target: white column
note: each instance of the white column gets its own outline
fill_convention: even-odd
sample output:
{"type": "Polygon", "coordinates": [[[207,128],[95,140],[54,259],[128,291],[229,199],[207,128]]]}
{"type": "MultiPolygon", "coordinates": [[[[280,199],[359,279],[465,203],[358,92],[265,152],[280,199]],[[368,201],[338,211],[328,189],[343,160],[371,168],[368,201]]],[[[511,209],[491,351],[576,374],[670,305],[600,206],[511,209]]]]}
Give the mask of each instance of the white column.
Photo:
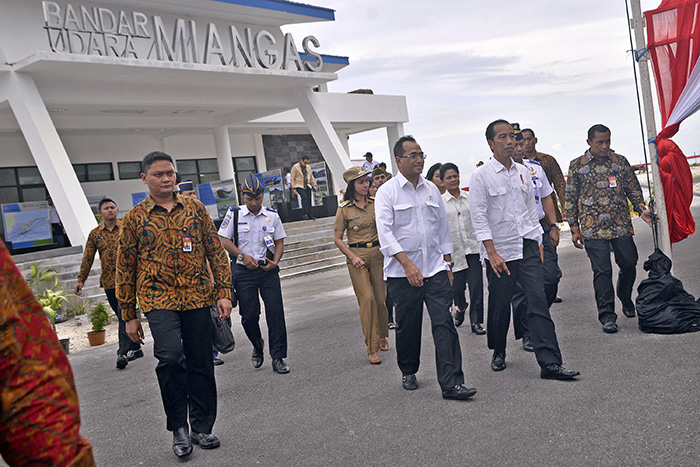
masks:
{"type": "Polygon", "coordinates": [[[234,179],[234,190],[235,188],[234,168],[232,158],[232,154],[229,135],[228,131],[228,127],[218,127],[214,129],[215,148],[216,152],[220,179],[223,180],[234,179]]]}
{"type": "Polygon", "coordinates": [[[72,245],[81,246],[85,244],[88,234],[97,224],[88,202],[55,127],[32,77],[21,73],[12,73],[0,78],[0,95],[5,94],[36,163],[39,171],[48,190],[72,245]]]}
{"type": "Polygon", "coordinates": [[[259,174],[260,173],[267,171],[267,167],[264,148],[262,135],[256,134],[251,136],[254,141],[256,162],[259,174]]]}
{"type": "Polygon", "coordinates": [[[396,142],[399,138],[405,135],[403,125],[403,123],[397,123],[393,125],[386,127],[389,146],[389,150],[391,163],[391,170],[392,174],[398,173],[398,168],[396,164],[393,149],[396,142]]]}
{"type": "Polygon", "coordinates": [[[299,101],[299,110],[306,123],[332,174],[335,193],[345,188],[346,184],[342,177],[344,171],[352,165],[348,156],[316,94],[310,88],[300,92],[299,101]]]}

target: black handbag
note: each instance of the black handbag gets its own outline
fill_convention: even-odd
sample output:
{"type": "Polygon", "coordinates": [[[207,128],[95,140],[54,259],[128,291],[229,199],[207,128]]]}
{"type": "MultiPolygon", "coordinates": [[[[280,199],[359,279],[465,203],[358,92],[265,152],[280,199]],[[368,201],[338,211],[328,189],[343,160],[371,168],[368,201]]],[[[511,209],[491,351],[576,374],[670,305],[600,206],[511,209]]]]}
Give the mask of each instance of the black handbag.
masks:
{"type": "Polygon", "coordinates": [[[213,346],[215,350],[223,354],[231,352],[235,347],[235,340],[231,328],[231,322],[230,317],[223,321],[221,321],[217,306],[212,306],[210,309],[212,320],[213,346]]]}

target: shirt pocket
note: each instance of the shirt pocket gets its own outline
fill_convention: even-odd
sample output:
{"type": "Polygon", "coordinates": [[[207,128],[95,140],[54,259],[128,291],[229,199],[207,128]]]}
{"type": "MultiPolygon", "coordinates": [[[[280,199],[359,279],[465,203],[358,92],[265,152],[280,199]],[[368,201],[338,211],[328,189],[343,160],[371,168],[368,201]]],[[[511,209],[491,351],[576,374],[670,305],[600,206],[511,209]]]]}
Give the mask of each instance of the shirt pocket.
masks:
{"type": "Polygon", "coordinates": [[[394,206],[394,222],[396,226],[407,226],[412,223],[414,208],[413,204],[398,204],[394,206]]]}
{"type": "Polygon", "coordinates": [[[440,219],[440,208],[439,204],[431,200],[427,200],[425,204],[426,204],[425,212],[427,216],[425,216],[429,226],[437,227],[440,219]]]}

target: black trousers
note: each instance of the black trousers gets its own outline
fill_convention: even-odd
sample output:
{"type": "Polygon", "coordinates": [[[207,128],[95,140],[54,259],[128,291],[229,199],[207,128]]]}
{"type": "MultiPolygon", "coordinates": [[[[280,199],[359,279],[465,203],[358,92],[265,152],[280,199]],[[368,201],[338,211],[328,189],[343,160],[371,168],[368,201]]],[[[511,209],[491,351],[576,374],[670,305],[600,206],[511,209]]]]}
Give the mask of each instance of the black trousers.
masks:
{"type": "Polygon", "coordinates": [[[394,303],[390,296],[390,295],[387,290],[385,303],[388,313],[388,323],[390,323],[394,322],[394,303]]]}
{"type": "Polygon", "coordinates": [[[634,305],[631,297],[636,275],[636,267],[638,260],[638,252],[632,236],[625,236],[610,240],[588,239],[584,240],[584,246],[590,261],[594,275],[593,280],[595,295],[600,323],[612,322],[616,321],[614,293],[612,278],[612,267],[610,255],[610,250],[614,253],[615,261],[619,268],[619,273],[617,283],[617,295],[624,307],[630,307],[634,305]]]}
{"type": "Polygon", "coordinates": [[[488,348],[505,355],[507,333],[510,323],[511,300],[514,293],[516,284],[520,286],[525,294],[528,304],[526,313],[533,345],[538,363],[543,366],[554,363],[561,364],[562,359],[557,340],[554,324],[550,316],[544,292],[543,270],[537,241],[524,239],[523,244],[523,259],[506,262],[511,275],[501,272],[498,279],[487,260],[486,267],[489,291],[487,333],[488,348]]]}
{"type": "Polygon", "coordinates": [[[239,302],[239,309],[242,325],[250,341],[255,348],[263,349],[263,342],[259,322],[261,312],[259,296],[261,296],[265,306],[265,312],[268,329],[269,351],[272,359],[287,358],[287,336],[279,273],[279,267],[268,272],[261,269],[249,270],[245,266],[237,264],[234,278],[235,286],[239,302]]]}
{"type": "Polygon", "coordinates": [[[396,344],[398,365],[403,375],[415,374],[419,370],[423,309],[424,302],[430,318],[434,344],[438,382],[443,390],[451,388],[458,384],[464,383],[464,375],[462,369],[462,358],[458,335],[449,310],[451,302],[451,288],[447,272],[443,271],[429,278],[424,278],[424,285],[420,287],[412,287],[406,278],[387,278],[388,291],[394,302],[397,327],[396,332],[396,344]]]}
{"type": "Polygon", "coordinates": [[[312,192],[311,188],[297,188],[297,193],[301,196],[301,200],[302,208],[303,215],[308,216],[309,218],[313,217],[312,210],[311,202],[312,192]]]}
{"type": "Polygon", "coordinates": [[[470,254],[466,256],[468,268],[454,273],[454,281],[452,287],[452,294],[454,303],[461,311],[465,311],[469,305],[469,312],[470,324],[483,323],[483,268],[481,263],[479,254],[470,254]],[[467,302],[465,295],[467,284],[469,289],[469,298],[471,305],[467,302]]]}
{"type": "Polygon", "coordinates": [[[212,355],[212,320],[209,307],[183,311],[161,310],[152,310],[146,314],[154,341],[154,354],[158,361],[156,371],[167,420],[167,430],[173,431],[186,425],[189,412],[189,423],[192,430],[199,433],[211,433],[217,414],[217,394],[212,355]]]}
{"type": "MultiPolygon", "coordinates": [[[[562,273],[558,265],[558,254],[549,236],[551,226],[543,226],[544,231],[542,239],[544,250],[543,274],[545,294],[548,308],[554,303],[557,295],[559,282],[562,276],[562,273]]],[[[516,286],[516,291],[511,301],[513,313],[513,319],[515,338],[519,339],[525,336],[530,336],[527,320],[527,299],[520,286],[516,286]]]]}
{"type": "Polygon", "coordinates": [[[118,319],[118,338],[119,345],[117,351],[117,355],[121,355],[126,356],[127,352],[131,350],[138,350],[141,348],[140,344],[132,341],[126,332],[125,322],[122,318],[121,312],[116,295],[115,289],[104,289],[106,296],[111,307],[118,319]]]}

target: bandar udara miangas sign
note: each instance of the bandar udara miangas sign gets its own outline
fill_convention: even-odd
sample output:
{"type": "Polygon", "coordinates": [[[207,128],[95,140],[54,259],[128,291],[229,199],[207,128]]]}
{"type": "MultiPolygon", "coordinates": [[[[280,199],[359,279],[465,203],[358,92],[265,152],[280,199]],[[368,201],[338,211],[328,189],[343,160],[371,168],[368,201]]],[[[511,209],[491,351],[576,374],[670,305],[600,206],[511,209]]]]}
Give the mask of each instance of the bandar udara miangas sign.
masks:
{"type": "Polygon", "coordinates": [[[292,35],[288,33],[280,40],[267,30],[242,27],[231,24],[221,27],[212,22],[205,25],[204,43],[200,43],[197,31],[202,25],[193,20],[176,17],[164,20],[163,16],[136,11],[118,10],[102,7],[80,5],[76,7],[69,3],[62,4],[52,1],[42,1],[44,20],[50,47],[53,52],[110,57],[115,57],[225,66],[317,72],[322,70],[323,61],[320,53],[315,50],[321,46],[315,36],[306,36],[301,43],[307,59],[302,60],[292,35]]]}

